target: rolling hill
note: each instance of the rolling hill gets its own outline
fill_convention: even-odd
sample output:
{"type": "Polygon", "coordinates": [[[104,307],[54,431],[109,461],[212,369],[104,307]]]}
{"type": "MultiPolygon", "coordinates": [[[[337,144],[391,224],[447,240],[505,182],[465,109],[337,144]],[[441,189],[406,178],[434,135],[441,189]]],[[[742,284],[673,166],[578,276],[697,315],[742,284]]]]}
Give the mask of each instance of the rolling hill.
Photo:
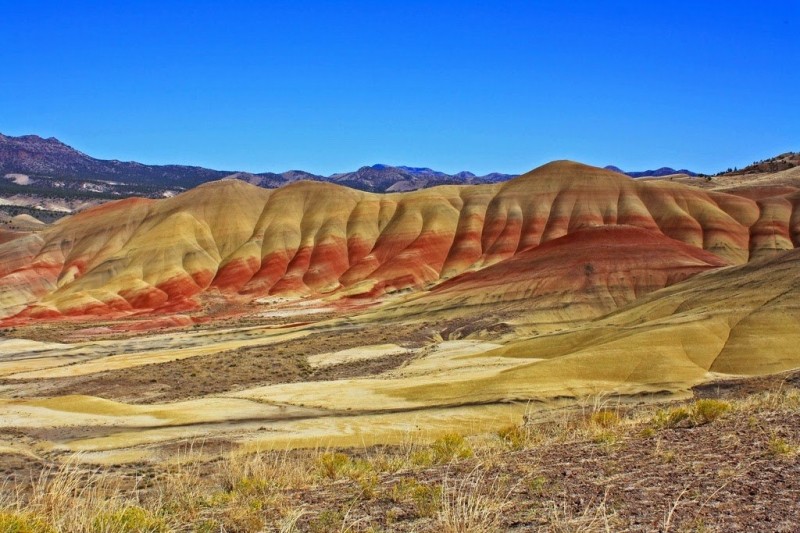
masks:
{"type": "Polygon", "coordinates": [[[697,385],[797,368],[800,321],[797,278],[800,271],[800,190],[785,173],[727,178],[732,184],[715,191],[668,179],[645,180],[569,161],[556,161],[503,183],[438,186],[417,191],[377,194],[322,182],[300,180],[277,189],[259,188],[240,179],[215,180],[164,200],[132,198],[108,202],[46,226],[21,219],[29,228],[0,236],[0,301],[4,335],[0,360],[2,425],[25,436],[6,441],[16,450],[81,451],[84,462],[152,461],[156,449],[166,458],[179,442],[215,438],[251,449],[346,446],[405,442],[410,432],[495,431],[536,409],[609,397],[621,402],[641,402],[688,397],[697,385]]]}
{"type": "MultiPolygon", "coordinates": [[[[437,187],[413,192],[378,195],[326,183],[302,181],[274,190],[257,188],[238,180],[214,181],[172,198],[160,200],[130,199],[110,202],[67,218],[45,230],[0,245],[0,308],[7,319],[28,320],[69,316],[124,316],[135,312],[201,311],[205,296],[218,294],[234,302],[269,296],[289,297],[372,298],[401,291],[416,291],[468,272],[479,271],[471,277],[438,289],[475,291],[493,279],[512,280],[519,294],[546,293],[559,285],[567,293],[578,285],[608,301],[596,309],[610,310],[609,302],[619,305],[707,268],[738,264],[769,257],[796,246],[800,237],[799,192],[783,189],[777,197],[753,199],[743,195],[705,191],[668,182],[639,182],[617,173],[563,160],[546,165],[507,182],[486,185],[437,187]],[[558,272],[571,262],[575,268],[556,282],[535,279],[543,272],[558,272]],[[547,243],[554,253],[536,255],[536,249],[547,243]],[[604,227],[621,227],[619,231],[596,231],[604,227]],[[559,252],[568,260],[552,263],[559,252]],[[655,268],[660,273],[636,277],[655,268]],[[637,246],[649,253],[637,255],[637,246]],[[518,276],[533,276],[523,283],[518,276]]],[[[492,289],[493,299],[509,291],[492,289]]]]}

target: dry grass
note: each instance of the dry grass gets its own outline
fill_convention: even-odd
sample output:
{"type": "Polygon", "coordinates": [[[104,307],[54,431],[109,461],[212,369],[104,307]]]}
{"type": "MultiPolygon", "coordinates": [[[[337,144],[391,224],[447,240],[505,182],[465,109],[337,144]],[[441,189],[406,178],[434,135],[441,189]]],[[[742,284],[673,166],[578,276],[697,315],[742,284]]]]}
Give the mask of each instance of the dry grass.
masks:
{"type": "Polygon", "coordinates": [[[790,411],[795,411],[800,409],[800,389],[792,388],[787,388],[784,384],[772,390],[764,391],[749,395],[743,399],[736,402],[736,407],[741,411],[748,412],[757,412],[766,410],[783,412],[790,411]]]}
{"type": "Polygon", "coordinates": [[[545,517],[547,524],[543,530],[553,533],[608,533],[618,530],[618,522],[614,513],[608,510],[605,499],[596,504],[592,503],[579,513],[572,512],[569,507],[563,504],[560,505],[554,502],[549,502],[548,508],[545,517]]]}
{"type": "Polygon", "coordinates": [[[503,511],[510,506],[508,491],[503,492],[500,488],[500,484],[497,478],[490,480],[486,479],[486,473],[477,468],[467,475],[455,480],[446,478],[441,491],[441,504],[436,521],[438,530],[444,533],[492,533],[501,529],[503,511]]]}
{"type": "Polygon", "coordinates": [[[32,480],[26,493],[22,490],[26,487],[16,486],[13,494],[5,493],[0,512],[0,531],[31,533],[63,531],[79,533],[115,533],[136,532],[159,533],[173,530],[165,514],[161,512],[161,501],[153,501],[149,509],[140,505],[138,488],[129,493],[122,492],[118,479],[106,472],[88,471],[80,467],[80,457],[75,457],[59,467],[42,471],[38,479],[32,480]]]}
{"type": "Polygon", "coordinates": [[[652,420],[652,425],[656,428],[663,429],[667,428],[688,427],[693,427],[706,424],[711,423],[727,415],[734,407],[730,402],[713,399],[700,399],[688,405],[683,405],[666,409],[661,409],[656,412],[652,420]]]}
{"type": "MultiPolygon", "coordinates": [[[[800,392],[794,389],[758,393],[736,401],[701,400],[663,408],[625,408],[597,398],[576,409],[551,412],[547,418],[507,427],[494,435],[468,438],[451,432],[430,443],[408,441],[400,446],[342,450],[291,451],[248,454],[232,453],[210,463],[191,447],[153,480],[121,484],[121,478],[107,470],[86,470],[78,456],[25,482],[0,486],[0,532],[29,533],[195,532],[316,531],[439,531],[443,533],[480,533],[504,530],[511,511],[543,530],[555,532],[596,532],[617,530],[624,525],[617,510],[605,497],[569,502],[558,479],[543,475],[535,457],[563,448],[588,445],[597,457],[612,458],[612,452],[637,439],[652,443],[652,465],[680,465],[682,460],[673,450],[661,445],[661,435],[699,426],[732,423],[753,427],[763,436],[763,455],[778,465],[789,464],[799,451],[790,434],[776,430],[765,422],[800,410],[800,392]],[[515,478],[502,474],[499,465],[515,464],[515,478]],[[531,509],[532,516],[520,515],[520,500],[531,509]],[[517,464],[524,455],[526,464],[517,464]]],[[[659,527],[666,531],[676,527],[681,512],[692,505],[701,510],[709,500],[686,491],[670,501],[661,502],[663,514],[659,527]]],[[[719,472],[720,488],[745,474],[719,472]]],[[[602,464],[607,476],[615,476],[613,461],[602,464]]]]}

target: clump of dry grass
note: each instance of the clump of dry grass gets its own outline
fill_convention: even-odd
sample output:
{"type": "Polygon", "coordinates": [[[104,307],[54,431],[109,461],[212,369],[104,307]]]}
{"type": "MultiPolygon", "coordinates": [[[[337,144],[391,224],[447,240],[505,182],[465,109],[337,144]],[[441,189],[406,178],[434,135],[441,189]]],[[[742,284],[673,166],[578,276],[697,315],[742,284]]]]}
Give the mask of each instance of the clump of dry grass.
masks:
{"type": "Polygon", "coordinates": [[[729,402],[715,399],[700,399],[691,404],[658,410],[651,421],[652,426],[659,429],[665,429],[681,427],[693,427],[713,422],[723,417],[733,409],[733,405],[729,402]]]}
{"type": "Polygon", "coordinates": [[[767,444],[768,452],[773,456],[787,458],[795,456],[800,450],[799,446],[794,446],[785,439],[773,433],[770,437],[767,444]]]}
{"type": "Polygon", "coordinates": [[[261,453],[249,454],[233,453],[220,463],[217,469],[217,474],[226,489],[250,492],[272,493],[287,488],[303,488],[310,485],[314,479],[309,462],[285,452],[282,453],[261,453]]]}
{"type": "Polygon", "coordinates": [[[792,388],[787,388],[783,385],[771,390],[752,394],[737,402],[737,408],[743,411],[756,412],[765,410],[783,412],[793,412],[800,409],[800,389],[792,388]]]}
{"type": "Polygon", "coordinates": [[[389,498],[394,502],[399,504],[410,503],[418,517],[429,517],[435,515],[440,508],[442,495],[442,486],[438,484],[423,483],[413,477],[407,477],[402,479],[394,485],[389,493],[389,498]]]}
{"type": "Polygon", "coordinates": [[[485,473],[477,468],[469,474],[457,480],[446,478],[442,486],[440,507],[436,517],[437,528],[444,533],[492,533],[501,529],[503,511],[510,507],[508,492],[502,493],[497,477],[490,482],[485,477],[485,473]]]}
{"type": "Polygon", "coordinates": [[[510,425],[497,430],[497,435],[502,443],[507,447],[513,450],[519,450],[524,449],[530,440],[530,433],[528,429],[525,425],[510,425]]]}
{"type": "Polygon", "coordinates": [[[620,404],[613,404],[605,397],[599,396],[590,399],[579,408],[552,413],[548,417],[535,420],[527,413],[521,426],[509,426],[500,430],[497,435],[506,446],[514,450],[518,450],[535,446],[545,446],[585,439],[589,439],[606,447],[614,445],[629,432],[630,427],[640,424],[639,420],[624,415],[620,404]]]}
{"type": "Polygon", "coordinates": [[[160,533],[174,530],[174,526],[158,504],[149,509],[139,504],[137,489],[132,494],[126,494],[120,489],[119,480],[108,473],[97,470],[88,470],[81,466],[79,455],[59,466],[46,469],[26,487],[17,486],[14,495],[7,494],[0,507],[0,531],[27,533],[43,533],[67,531],[77,533],[160,533]]]}
{"type": "Polygon", "coordinates": [[[288,452],[247,454],[234,453],[220,461],[212,475],[213,485],[203,491],[207,496],[193,499],[202,507],[199,516],[205,518],[207,524],[215,524],[216,530],[245,531],[257,531],[263,529],[271,518],[281,528],[288,527],[299,519],[298,511],[287,495],[287,491],[303,489],[313,485],[316,479],[314,464],[310,459],[289,454],[288,452]]]}
{"type": "Polygon", "coordinates": [[[615,427],[621,423],[621,419],[618,413],[606,408],[592,412],[589,418],[589,423],[597,428],[607,429],[615,427]]]}
{"type": "Polygon", "coordinates": [[[411,464],[415,466],[421,467],[446,464],[456,461],[471,458],[474,454],[474,450],[468,441],[462,435],[455,433],[447,433],[437,439],[428,446],[421,446],[411,454],[410,459],[411,464]]]}
{"type": "Polygon", "coordinates": [[[551,533],[608,533],[618,530],[619,520],[613,510],[609,508],[604,497],[599,503],[592,502],[579,512],[575,512],[564,502],[560,504],[553,501],[549,502],[545,515],[546,526],[542,529],[551,533]]]}

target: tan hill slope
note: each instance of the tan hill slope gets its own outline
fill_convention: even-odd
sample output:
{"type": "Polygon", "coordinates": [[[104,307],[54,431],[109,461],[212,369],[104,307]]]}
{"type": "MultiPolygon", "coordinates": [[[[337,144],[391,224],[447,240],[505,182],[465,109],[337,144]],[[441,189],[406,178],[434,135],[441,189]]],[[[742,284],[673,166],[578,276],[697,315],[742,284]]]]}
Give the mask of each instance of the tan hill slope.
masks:
{"type": "MultiPolygon", "coordinates": [[[[513,368],[490,378],[462,384],[479,396],[498,397],[529,397],[534,389],[540,398],[568,394],[660,392],[682,390],[709,379],[729,376],[773,373],[800,366],[800,285],[797,280],[800,269],[800,250],[792,250],[769,260],[705,273],[653,293],[606,317],[573,330],[515,341],[487,353],[486,357],[511,357],[532,360],[529,365],[513,368]]],[[[437,391],[431,390],[408,390],[407,395],[436,400],[437,391]]]]}
{"type": "MultiPolygon", "coordinates": [[[[407,193],[373,194],[324,183],[298,182],[276,190],[265,190],[237,181],[214,182],[165,200],[130,199],[105,204],[61,221],[46,230],[0,245],[0,313],[17,321],[69,315],[122,316],[140,312],[198,309],[206,293],[244,300],[267,295],[295,297],[309,295],[375,296],[404,289],[418,289],[464,273],[495,265],[567,235],[604,225],[639,228],[614,234],[594,233],[607,247],[628,246],[621,254],[633,254],[638,243],[651,251],[653,263],[632,267],[646,270],[659,263],[663,272],[622,292],[635,297],[712,266],[739,264],[795,247],[800,239],[799,194],[786,194],[777,207],[738,195],[704,191],[668,182],[638,182],[620,174],[571,162],[554,162],[503,184],[467,186],[445,186],[407,193]],[[660,264],[656,255],[663,251],[668,259],[660,264]]],[[[504,268],[526,272],[538,266],[524,255],[504,268]]],[[[615,253],[607,253],[597,268],[609,278],[613,277],[615,253]]],[[[630,299],[613,295],[609,298],[620,304],[630,299]]]]}

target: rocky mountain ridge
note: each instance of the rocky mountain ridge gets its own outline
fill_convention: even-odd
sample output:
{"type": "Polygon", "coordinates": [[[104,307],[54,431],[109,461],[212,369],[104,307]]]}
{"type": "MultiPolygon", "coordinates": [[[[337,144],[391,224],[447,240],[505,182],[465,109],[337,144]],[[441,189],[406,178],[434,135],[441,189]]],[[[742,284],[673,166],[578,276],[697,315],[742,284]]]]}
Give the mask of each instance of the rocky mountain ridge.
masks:
{"type": "Polygon", "coordinates": [[[203,167],[182,165],[148,165],[136,162],[97,159],[75,149],[53,137],[43,138],[36,135],[8,136],[0,134],[0,174],[15,185],[35,185],[45,188],[112,194],[116,197],[134,196],[161,197],[208,182],[228,177],[236,178],[261,187],[275,188],[300,180],[331,182],[370,192],[389,192],[411,190],[446,184],[465,184],[492,183],[509,179],[515,175],[496,173],[481,177],[465,170],[453,175],[423,167],[395,166],[380,164],[362,167],[355,171],[322,176],[301,170],[291,170],[280,173],[271,172],[255,173],[208,169],[203,167]]]}

